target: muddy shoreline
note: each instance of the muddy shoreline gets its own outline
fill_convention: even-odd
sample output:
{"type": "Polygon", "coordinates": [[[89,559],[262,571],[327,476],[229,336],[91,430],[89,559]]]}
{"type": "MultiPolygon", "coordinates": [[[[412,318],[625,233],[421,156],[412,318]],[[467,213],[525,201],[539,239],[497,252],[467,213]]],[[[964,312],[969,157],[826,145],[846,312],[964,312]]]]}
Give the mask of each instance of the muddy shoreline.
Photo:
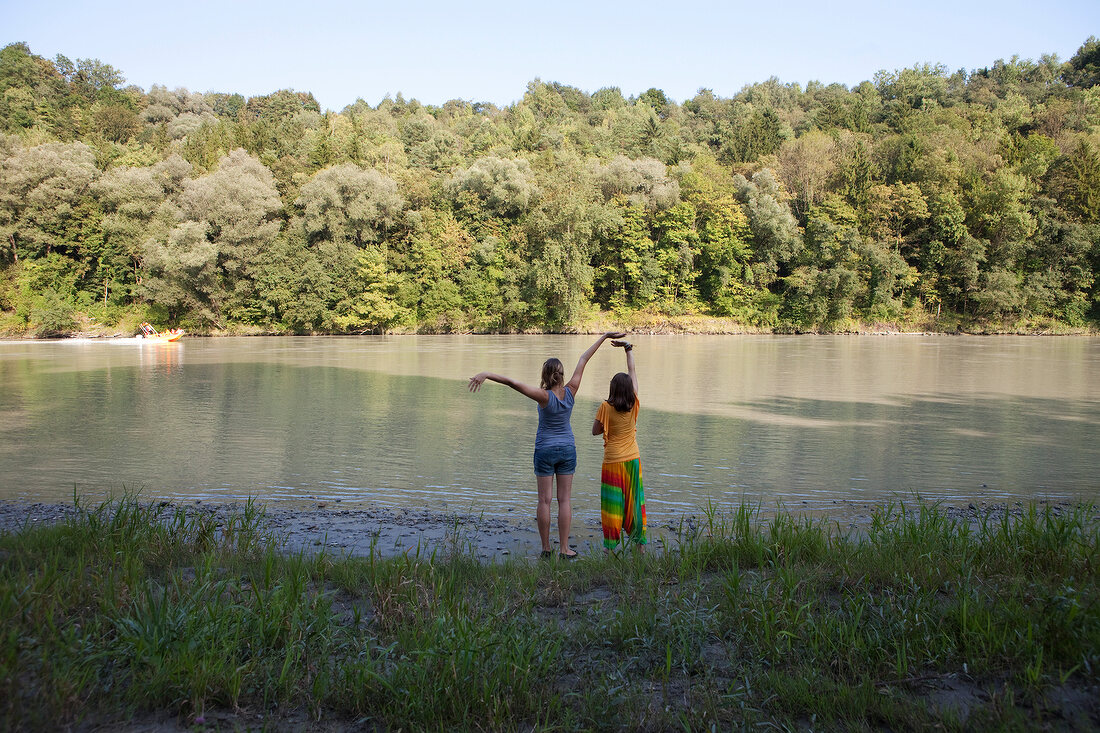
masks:
{"type": "MultiPolygon", "coordinates": [[[[337,502],[317,502],[311,505],[288,508],[273,504],[263,505],[264,525],[281,544],[285,553],[322,552],[353,557],[417,555],[425,558],[460,552],[473,555],[487,563],[513,558],[538,558],[541,548],[535,525],[533,504],[530,518],[510,519],[397,507],[344,508],[337,502]]],[[[80,514],[74,504],[0,499],[0,532],[18,532],[25,527],[59,523],[80,514]]],[[[808,517],[835,525],[838,531],[860,533],[870,527],[873,514],[882,505],[861,501],[838,500],[831,509],[805,510],[783,509],[793,517],[808,517]]],[[[978,503],[939,504],[949,518],[975,525],[982,518],[1021,514],[1026,508],[1025,502],[978,503]]],[[[673,522],[650,523],[650,548],[655,552],[674,544],[683,535],[706,532],[707,517],[688,514],[673,522]]],[[[602,533],[598,517],[574,516],[569,545],[581,555],[602,551],[602,533]]],[[[157,506],[166,515],[179,508],[189,512],[212,514],[222,519],[245,510],[242,502],[215,503],[196,500],[193,504],[152,501],[139,503],[157,506]]],[[[1079,504],[1037,499],[1038,506],[1050,506],[1055,513],[1067,512],[1079,504]]],[[[757,518],[767,522],[776,509],[762,507],[757,518]]],[[[551,543],[558,551],[556,517],[551,528],[551,543]]],[[[1100,518],[1100,506],[1089,507],[1092,516],[1100,518]]],[[[916,502],[906,502],[907,509],[916,508],[916,502]]]]}
{"type": "MultiPolygon", "coordinates": [[[[417,554],[423,557],[458,551],[471,552],[480,559],[490,561],[516,556],[537,556],[541,548],[532,514],[529,526],[502,518],[440,512],[423,509],[396,509],[387,507],[345,508],[336,502],[316,502],[312,505],[287,508],[274,504],[263,505],[263,526],[272,532],[286,553],[325,551],[332,554],[365,557],[372,554],[383,557],[417,554]]],[[[19,532],[23,527],[58,523],[80,515],[74,504],[15,500],[0,500],[0,532],[19,532]]],[[[243,501],[222,503],[202,501],[186,504],[163,501],[140,501],[142,505],[157,506],[166,515],[178,508],[188,512],[214,515],[222,520],[245,509],[243,501]]],[[[570,545],[581,552],[594,551],[601,539],[599,521],[592,527],[575,517],[570,545]]],[[[555,548],[557,544],[555,525],[552,532],[555,548]]]]}

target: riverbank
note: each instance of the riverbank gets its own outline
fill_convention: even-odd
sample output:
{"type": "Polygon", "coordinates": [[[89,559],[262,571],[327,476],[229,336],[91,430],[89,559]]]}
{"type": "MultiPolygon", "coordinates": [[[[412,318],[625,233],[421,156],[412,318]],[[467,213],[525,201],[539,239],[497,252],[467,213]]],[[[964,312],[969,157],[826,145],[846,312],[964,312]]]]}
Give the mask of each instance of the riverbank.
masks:
{"type": "MultiPolygon", "coordinates": [[[[256,504],[259,530],[272,536],[284,554],[324,552],[335,556],[357,558],[389,558],[412,555],[427,557],[459,552],[484,563],[538,558],[542,548],[532,516],[512,519],[409,508],[395,509],[386,507],[346,508],[339,499],[304,503],[294,507],[256,504]]],[[[830,507],[796,511],[757,506],[752,509],[760,521],[772,521],[780,515],[827,525],[832,530],[865,537],[883,505],[856,500],[837,499],[830,507]]],[[[83,510],[74,504],[0,499],[0,532],[18,532],[25,529],[79,520],[83,510]]],[[[226,527],[250,503],[197,501],[186,504],[152,501],[138,503],[139,507],[158,516],[171,517],[177,512],[213,522],[215,527],[226,527]]],[[[947,519],[975,530],[982,520],[1019,519],[1028,508],[1022,501],[1011,502],[936,504],[947,519]]],[[[659,552],[676,545],[683,535],[704,531],[713,521],[723,522],[734,510],[716,511],[710,515],[690,514],[650,525],[651,549],[659,552]]],[[[574,517],[569,546],[583,556],[603,553],[602,531],[598,517],[574,517]]],[[[1045,500],[1036,505],[1058,516],[1084,508],[1078,504],[1045,500]]],[[[900,509],[916,513],[923,504],[915,498],[894,504],[900,509]]],[[[1088,519],[1100,524],[1100,507],[1094,508],[1088,519]]],[[[554,518],[551,543],[558,549],[557,526],[554,518]]]]}
{"type": "MultiPolygon", "coordinates": [[[[593,334],[616,331],[650,335],[1002,335],[1100,335],[1100,327],[1094,323],[1083,326],[1073,326],[1048,318],[1034,318],[1015,320],[998,320],[966,318],[953,314],[937,316],[919,311],[910,317],[894,320],[863,321],[851,318],[828,324],[811,327],[788,324],[756,325],[731,318],[693,314],[671,315],[650,311],[617,313],[601,312],[559,331],[535,328],[518,331],[476,332],[482,335],[512,335],[517,334],[542,335],[554,333],[593,334]]],[[[78,314],[71,332],[42,334],[28,325],[20,330],[9,325],[18,321],[13,317],[3,318],[0,312],[0,339],[79,338],[90,339],[131,337],[138,333],[138,326],[145,314],[132,313],[119,324],[103,324],[84,314],[78,314]]],[[[310,335],[362,335],[367,332],[335,333],[301,333],[242,324],[231,324],[223,328],[205,328],[190,323],[186,333],[192,337],[310,335]]],[[[388,335],[449,335],[433,329],[402,329],[385,332],[388,335]]],[[[159,324],[165,329],[179,324],[159,324]]]]}
{"type": "MultiPolygon", "coordinates": [[[[284,553],[326,553],[357,558],[372,557],[391,558],[410,554],[427,556],[459,550],[483,562],[499,561],[506,558],[537,555],[541,548],[532,516],[528,522],[473,515],[451,514],[421,509],[343,508],[339,501],[315,501],[290,508],[268,504],[257,517],[260,531],[271,534],[284,553]]],[[[0,532],[14,532],[29,527],[54,525],[79,518],[81,511],[71,503],[58,503],[0,500],[0,532]]],[[[160,516],[171,516],[176,512],[213,522],[216,527],[225,527],[249,504],[237,502],[220,503],[198,501],[184,505],[155,501],[139,503],[141,507],[160,516]]],[[[589,552],[599,544],[600,530],[598,521],[585,523],[577,519],[572,546],[589,552]]]]}
{"type": "Polygon", "coordinates": [[[1100,727],[1100,519],[1094,506],[1032,504],[999,508],[877,505],[855,532],[834,521],[743,506],[683,521],[664,551],[608,557],[593,552],[572,563],[509,555],[486,564],[459,542],[383,556],[378,542],[363,556],[293,541],[252,502],[234,507],[174,506],[125,500],[99,506],[23,505],[24,521],[15,523],[9,503],[0,533],[0,722],[5,729],[197,730],[264,727],[295,730],[689,728],[730,727],[1085,730],[1100,727]]]}

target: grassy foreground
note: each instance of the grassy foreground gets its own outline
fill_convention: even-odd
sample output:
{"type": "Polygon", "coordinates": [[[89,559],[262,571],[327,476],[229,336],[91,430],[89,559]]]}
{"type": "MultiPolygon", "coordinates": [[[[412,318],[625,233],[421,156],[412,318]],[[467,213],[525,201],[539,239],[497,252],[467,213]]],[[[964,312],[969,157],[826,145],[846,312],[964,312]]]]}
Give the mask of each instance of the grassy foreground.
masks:
{"type": "Polygon", "coordinates": [[[713,515],[662,554],[583,558],[573,563],[519,560],[499,565],[481,565],[457,543],[430,556],[338,558],[324,553],[286,556],[252,504],[220,525],[214,517],[125,499],[86,509],[67,523],[0,535],[0,728],[8,730],[110,725],[156,717],[202,727],[558,729],[701,729],[769,725],[785,728],[1092,728],[1100,725],[1100,586],[1100,529],[1092,506],[1062,511],[1032,505],[1018,515],[955,521],[933,504],[910,510],[884,505],[859,535],[843,533],[834,525],[786,514],[764,521],[753,506],[713,515]]]}

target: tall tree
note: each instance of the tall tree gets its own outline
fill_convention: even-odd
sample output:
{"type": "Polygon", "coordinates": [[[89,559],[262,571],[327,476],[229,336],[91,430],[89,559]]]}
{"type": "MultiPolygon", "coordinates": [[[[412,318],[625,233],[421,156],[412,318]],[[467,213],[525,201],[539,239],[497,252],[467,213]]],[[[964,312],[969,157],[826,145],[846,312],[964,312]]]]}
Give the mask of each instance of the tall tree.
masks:
{"type": "Polygon", "coordinates": [[[302,187],[297,203],[302,211],[302,221],[311,242],[322,240],[348,242],[358,247],[383,239],[387,233],[395,227],[405,207],[405,201],[399,192],[397,183],[376,170],[348,163],[320,171],[302,187]]]}
{"type": "Polygon", "coordinates": [[[201,319],[221,328],[249,303],[254,294],[253,277],[281,229],[281,222],[273,216],[281,207],[273,176],[261,163],[240,148],[221,159],[217,170],[199,178],[185,180],[178,201],[180,223],[171,230],[165,240],[151,239],[146,246],[146,259],[152,276],[146,287],[154,300],[168,303],[180,310],[196,310],[201,319]]]}

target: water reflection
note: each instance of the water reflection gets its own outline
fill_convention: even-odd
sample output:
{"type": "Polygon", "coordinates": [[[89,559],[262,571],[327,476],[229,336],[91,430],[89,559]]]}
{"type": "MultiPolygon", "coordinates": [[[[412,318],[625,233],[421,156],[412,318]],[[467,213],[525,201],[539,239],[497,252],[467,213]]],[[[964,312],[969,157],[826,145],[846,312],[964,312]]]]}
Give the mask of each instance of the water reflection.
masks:
{"type": "MultiPolygon", "coordinates": [[[[0,344],[0,495],[68,499],[74,490],[93,493],[142,488],[145,495],[178,499],[258,497],[295,502],[312,496],[346,503],[372,502],[504,515],[530,512],[534,487],[530,457],[536,421],[533,404],[497,384],[471,396],[463,378],[484,367],[536,381],[538,365],[550,353],[572,360],[591,339],[563,337],[194,340],[176,345],[60,344],[0,344]]],[[[741,499],[825,507],[838,498],[877,498],[911,490],[935,498],[1063,496],[1096,500],[1100,495],[1094,468],[1100,464],[1100,369],[1094,340],[1018,340],[638,337],[643,400],[639,431],[650,512],[655,519],[741,499]]],[[[578,514],[597,514],[601,441],[588,435],[592,416],[621,355],[600,353],[589,369],[574,415],[579,461],[574,504],[578,514]]]]}

